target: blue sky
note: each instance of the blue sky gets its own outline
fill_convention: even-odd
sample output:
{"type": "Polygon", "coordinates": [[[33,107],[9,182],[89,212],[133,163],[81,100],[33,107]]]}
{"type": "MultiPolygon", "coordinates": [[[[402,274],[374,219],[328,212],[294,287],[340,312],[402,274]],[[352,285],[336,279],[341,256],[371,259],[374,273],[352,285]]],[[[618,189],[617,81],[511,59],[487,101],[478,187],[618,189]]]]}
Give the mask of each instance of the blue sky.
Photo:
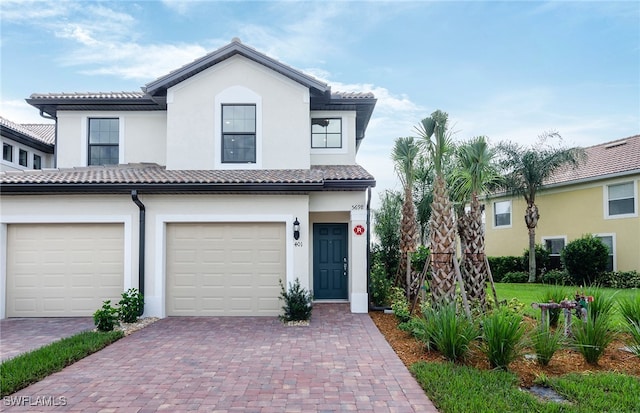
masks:
{"type": "Polygon", "coordinates": [[[146,83],[230,42],[233,37],[239,37],[245,44],[332,84],[333,90],[373,92],[379,100],[357,160],[378,179],[378,190],[399,188],[389,156],[395,137],[412,135],[415,124],[438,108],[449,113],[456,140],[485,134],[493,144],[506,139],[531,145],[543,131],[559,131],[566,145],[587,146],[640,133],[640,3],[633,1],[611,2],[543,2],[371,1],[289,2],[157,1],[0,1],[1,22],[1,115],[19,123],[46,122],[23,100],[33,93],[137,90],[146,83]]]}

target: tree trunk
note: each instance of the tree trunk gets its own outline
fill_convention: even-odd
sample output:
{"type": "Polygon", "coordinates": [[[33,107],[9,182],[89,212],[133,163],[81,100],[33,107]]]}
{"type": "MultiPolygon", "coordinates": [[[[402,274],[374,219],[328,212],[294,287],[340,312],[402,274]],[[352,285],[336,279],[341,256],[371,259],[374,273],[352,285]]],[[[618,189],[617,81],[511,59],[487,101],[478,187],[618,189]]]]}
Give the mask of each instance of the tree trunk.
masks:
{"type": "Polygon", "coordinates": [[[456,285],[456,276],[453,264],[455,250],[456,226],[452,203],[449,199],[445,181],[442,176],[437,176],[434,185],[434,196],[432,206],[432,214],[430,220],[430,240],[432,273],[431,288],[432,301],[435,306],[450,303],[455,299],[456,285]]]}
{"type": "Polygon", "coordinates": [[[535,249],[535,230],[540,216],[538,210],[537,206],[532,202],[528,203],[525,215],[525,222],[527,226],[529,235],[529,275],[528,282],[533,284],[536,280],[536,272],[535,249]]]}

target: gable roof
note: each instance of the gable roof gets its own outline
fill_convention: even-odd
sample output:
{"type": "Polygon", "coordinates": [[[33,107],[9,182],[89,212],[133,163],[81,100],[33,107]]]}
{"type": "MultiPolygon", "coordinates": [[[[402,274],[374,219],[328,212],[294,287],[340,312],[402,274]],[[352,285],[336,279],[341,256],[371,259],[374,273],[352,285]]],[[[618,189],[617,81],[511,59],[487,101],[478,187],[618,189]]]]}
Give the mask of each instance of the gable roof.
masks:
{"type": "Polygon", "coordinates": [[[54,149],[55,135],[55,124],[18,124],[0,116],[0,134],[18,142],[31,147],[42,151],[46,153],[53,153],[54,149]]]}
{"type": "Polygon", "coordinates": [[[163,165],[149,164],[128,164],[108,166],[95,166],[75,168],[0,172],[0,192],[4,195],[10,194],[67,193],[127,193],[133,189],[148,193],[244,193],[268,192],[289,193],[331,190],[360,190],[375,186],[375,181],[372,175],[359,165],[345,165],[313,166],[309,169],[277,170],[167,170],[163,165]]]}
{"type": "Polygon", "coordinates": [[[313,94],[323,94],[331,90],[328,85],[302,72],[292,68],[249,47],[243,44],[238,38],[234,38],[231,43],[147,84],[141,89],[154,99],[157,96],[166,96],[167,89],[235,55],[239,55],[256,62],[297,82],[309,88],[313,94]]]}
{"type": "Polygon", "coordinates": [[[567,167],[563,168],[550,177],[545,186],[550,187],[573,184],[635,174],[640,174],[640,135],[633,136],[604,143],[585,148],[586,160],[576,168],[567,167]]]}

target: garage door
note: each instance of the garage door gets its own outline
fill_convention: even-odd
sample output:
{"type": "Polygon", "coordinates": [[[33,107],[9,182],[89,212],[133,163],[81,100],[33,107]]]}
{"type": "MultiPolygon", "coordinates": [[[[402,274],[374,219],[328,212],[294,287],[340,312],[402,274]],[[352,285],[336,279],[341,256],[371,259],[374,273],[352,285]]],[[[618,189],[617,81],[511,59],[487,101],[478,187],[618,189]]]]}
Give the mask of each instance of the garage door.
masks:
{"type": "Polygon", "coordinates": [[[167,287],[166,296],[167,314],[175,316],[264,315],[279,315],[282,304],[278,299],[280,292],[279,280],[285,280],[285,225],[281,223],[176,223],[167,225],[167,287]]]}
{"type": "Polygon", "coordinates": [[[6,311],[8,317],[42,317],[91,316],[102,304],[104,300],[111,299],[112,303],[118,301],[123,290],[124,229],[122,224],[9,224],[7,230],[7,306],[6,311]]]}

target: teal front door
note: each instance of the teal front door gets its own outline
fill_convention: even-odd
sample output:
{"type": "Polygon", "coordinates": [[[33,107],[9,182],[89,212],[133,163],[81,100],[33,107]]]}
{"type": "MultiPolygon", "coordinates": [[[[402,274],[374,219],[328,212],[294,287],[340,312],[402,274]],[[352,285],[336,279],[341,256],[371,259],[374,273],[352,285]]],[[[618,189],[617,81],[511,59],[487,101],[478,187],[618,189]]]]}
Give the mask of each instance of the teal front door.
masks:
{"type": "Polygon", "coordinates": [[[314,292],[313,290],[314,299],[348,299],[348,282],[349,278],[348,274],[347,249],[347,224],[314,224],[313,230],[314,238],[313,258],[314,292]]]}

